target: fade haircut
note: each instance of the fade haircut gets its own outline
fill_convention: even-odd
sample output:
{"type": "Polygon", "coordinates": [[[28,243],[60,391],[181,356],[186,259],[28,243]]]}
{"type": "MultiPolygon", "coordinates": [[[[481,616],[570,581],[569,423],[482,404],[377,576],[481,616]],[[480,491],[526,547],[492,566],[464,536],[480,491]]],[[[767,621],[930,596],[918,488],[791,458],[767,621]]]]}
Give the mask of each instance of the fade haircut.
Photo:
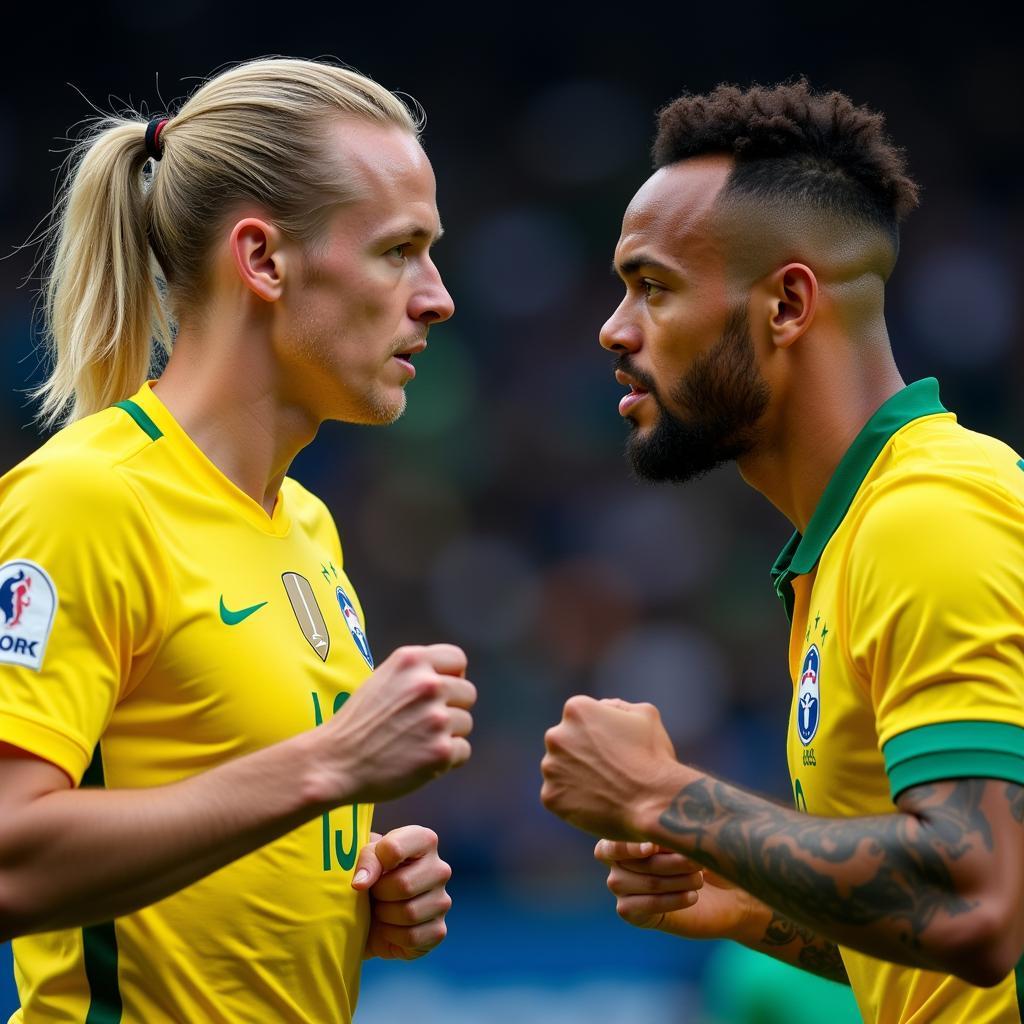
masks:
{"type": "Polygon", "coordinates": [[[660,110],[653,156],[656,169],[701,155],[726,154],[736,163],[722,191],[722,198],[743,197],[765,202],[795,203],[884,231],[891,241],[894,256],[899,246],[899,224],[918,204],[918,186],[907,174],[904,152],[887,137],[883,115],[852,103],[842,92],[815,93],[805,78],[793,83],[744,89],[723,83],[707,95],[684,95],[660,110]]]}

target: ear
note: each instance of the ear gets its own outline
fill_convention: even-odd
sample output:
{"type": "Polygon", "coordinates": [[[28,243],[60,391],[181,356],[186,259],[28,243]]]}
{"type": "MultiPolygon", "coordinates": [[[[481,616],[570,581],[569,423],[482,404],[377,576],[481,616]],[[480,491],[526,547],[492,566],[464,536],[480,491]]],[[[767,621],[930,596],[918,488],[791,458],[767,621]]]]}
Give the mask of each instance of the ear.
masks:
{"type": "Polygon", "coordinates": [[[773,345],[778,348],[786,348],[798,340],[812,324],[816,313],[818,297],[818,283],[814,272],[804,264],[791,263],[777,270],[764,281],[768,332],[773,345]]]}
{"type": "Polygon", "coordinates": [[[284,248],[284,239],[280,230],[268,222],[255,218],[246,218],[237,222],[231,232],[229,245],[235,268],[244,285],[256,296],[266,302],[276,301],[283,294],[284,278],[288,258],[284,248]]]}

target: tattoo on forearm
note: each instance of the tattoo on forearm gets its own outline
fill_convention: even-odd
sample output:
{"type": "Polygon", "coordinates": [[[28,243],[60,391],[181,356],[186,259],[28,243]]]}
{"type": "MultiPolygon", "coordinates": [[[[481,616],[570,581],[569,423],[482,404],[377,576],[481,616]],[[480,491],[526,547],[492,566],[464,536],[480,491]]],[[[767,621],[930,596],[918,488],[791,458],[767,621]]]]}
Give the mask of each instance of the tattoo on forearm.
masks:
{"type": "Polygon", "coordinates": [[[1018,823],[1024,824],[1024,787],[1012,783],[1007,785],[1005,795],[1010,805],[1011,814],[1018,823]]]}
{"type": "Polygon", "coordinates": [[[818,935],[813,931],[774,911],[761,942],[762,946],[781,948],[796,942],[800,944],[793,962],[807,971],[843,984],[850,984],[847,972],[836,944],[818,935]]]}
{"type": "MultiPolygon", "coordinates": [[[[976,905],[956,894],[949,865],[975,848],[993,849],[992,829],[980,805],[985,780],[968,779],[912,789],[913,812],[852,820],[818,818],[792,811],[708,777],[684,787],[660,818],[663,827],[691,841],[695,859],[730,878],[787,916],[829,924],[867,926],[882,922],[891,923],[894,935],[910,949],[920,949],[920,937],[936,914],[959,915],[970,911],[976,905]]],[[[1022,796],[1007,794],[1015,814],[1022,796]]]]}

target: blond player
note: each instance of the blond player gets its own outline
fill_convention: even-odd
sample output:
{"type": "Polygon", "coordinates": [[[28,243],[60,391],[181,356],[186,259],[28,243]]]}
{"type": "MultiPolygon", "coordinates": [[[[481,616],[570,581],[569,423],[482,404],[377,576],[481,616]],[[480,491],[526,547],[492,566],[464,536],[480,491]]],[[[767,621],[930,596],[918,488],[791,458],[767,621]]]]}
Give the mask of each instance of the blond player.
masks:
{"type": "Polygon", "coordinates": [[[933,378],[905,385],[893,361],[883,311],[884,286],[897,257],[900,220],[916,203],[916,190],[876,114],[800,83],[767,89],[723,87],[706,96],[685,96],[662,111],[655,149],[656,170],[626,210],[615,258],[627,295],[602,330],[601,344],[617,356],[616,376],[629,391],[619,408],[632,427],[629,452],[640,476],[684,481],[728,460],[797,527],[772,572],[791,625],[789,666],[794,688],[787,747],[796,809],[783,808],[680,762],[653,707],[572,697],[560,725],[548,732],[542,798],[550,810],[605,838],[597,845],[624,918],[690,938],[730,938],[814,972],[851,984],[865,1021],[883,1024],[1003,1024],[1021,1020],[1024,936],[1024,460],[1000,441],[967,430],[943,407],[933,378]]]}
{"type": "Polygon", "coordinates": [[[377,84],[340,66],[294,60],[245,63],[209,81],[167,118],[108,120],[82,144],[58,210],[47,295],[55,362],[41,396],[44,419],[68,424],[0,482],[0,939],[12,938],[22,1008],[12,1019],[29,1022],[331,1022],[351,1020],[364,956],[418,957],[444,938],[448,871],[432,832],[412,825],[380,837],[370,833],[372,803],[401,795],[468,759],[474,691],[461,650],[447,645],[401,648],[376,668],[335,526],[324,504],[285,475],[292,460],[327,418],[374,425],[398,418],[430,326],[454,312],[429,250],[441,233],[431,169],[407,106],[377,84]],[[159,380],[147,381],[153,337],[171,351],[159,380]]]}

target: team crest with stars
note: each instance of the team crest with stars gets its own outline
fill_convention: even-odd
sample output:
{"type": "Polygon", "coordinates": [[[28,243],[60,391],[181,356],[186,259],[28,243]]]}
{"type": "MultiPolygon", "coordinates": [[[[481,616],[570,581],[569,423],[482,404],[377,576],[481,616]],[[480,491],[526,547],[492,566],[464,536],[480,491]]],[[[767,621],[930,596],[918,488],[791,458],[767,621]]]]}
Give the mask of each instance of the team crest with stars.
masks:
{"type": "Polygon", "coordinates": [[[374,669],[374,663],[371,651],[357,612],[352,602],[341,586],[336,586],[336,596],[343,616],[357,648],[360,652],[370,668],[374,669]]]}
{"type": "Polygon", "coordinates": [[[797,697],[797,731],[802,744],[806,746],[812,741],[817,731],[820,720],[820,665],[821,657],[817,644],[812,644],[805,654],[800,673],[797,697]]]}

